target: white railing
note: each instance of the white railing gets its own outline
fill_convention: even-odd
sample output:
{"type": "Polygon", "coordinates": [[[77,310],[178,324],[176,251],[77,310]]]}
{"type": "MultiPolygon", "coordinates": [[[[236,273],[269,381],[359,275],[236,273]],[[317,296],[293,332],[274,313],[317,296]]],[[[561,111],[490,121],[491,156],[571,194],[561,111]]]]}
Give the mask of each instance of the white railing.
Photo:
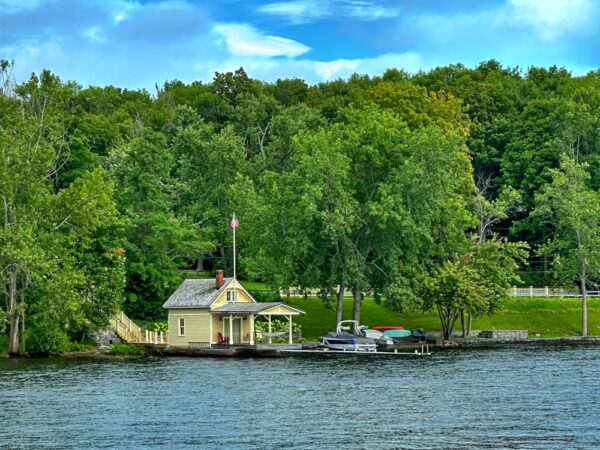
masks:
{"type": "MultiPolygon", "coordinates": [[[[513,286],[509,294],[512,297],[581,297],[581,293],[576,290],[559,288],[541,287],[515,287],[513,286]]],[[[588,297],[600,297],[600,291],[588,291],[587,293],[588,297]]]]}
{"type": "Polygon", "coordinates": [[[145,336],[144,334],[145,339],[142,343],[155,344],[168,344],[168,333],[159,332],[157,331],[145,330],[145,336]]]}
{"type": "Polygon", "coordinates": [[[168,344],[168,333],[148,330],[142,330],[141,327],[134,322],[122,312],[120,312],[111,319],[110,323],[114,328],[116,333],[121,339],[127,343],[163,344],[168,344]]]}
{"type": "Polygon", "coordinates": [[[140,327],[122,312],[120,312],[111,319],[110,323],[115,329],[116,334],[123,340],[128,343],[141,342],[142,338],[142,331],[140,327]]]}

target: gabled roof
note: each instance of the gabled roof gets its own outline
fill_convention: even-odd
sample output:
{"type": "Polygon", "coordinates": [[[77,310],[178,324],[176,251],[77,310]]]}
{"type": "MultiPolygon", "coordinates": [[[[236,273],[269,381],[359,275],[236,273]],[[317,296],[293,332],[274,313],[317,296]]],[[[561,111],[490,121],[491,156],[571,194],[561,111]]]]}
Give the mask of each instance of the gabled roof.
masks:
{"type": "Polygon", "coordinates": [[[221,306],[210,311],[211,313],[220,314],[246,313],[255,314],[263,312],[268,312],[268,310],[277,307],[282,307],[293,314],[303,314],[304,311],[285,304],[281,302],[259,302],[255,303],[237,302],[233,302],[221,306]]]}
{"type": "Polygon", "coordinates": [[[163,308],[198,308],[209,307],[228,286],[232,282],[233,278],[225,278],[223,284],[219,290],[216,289],[216,281],[213,277],[209,279],[185,279],[182,283],[163,305],[163,308]]]}

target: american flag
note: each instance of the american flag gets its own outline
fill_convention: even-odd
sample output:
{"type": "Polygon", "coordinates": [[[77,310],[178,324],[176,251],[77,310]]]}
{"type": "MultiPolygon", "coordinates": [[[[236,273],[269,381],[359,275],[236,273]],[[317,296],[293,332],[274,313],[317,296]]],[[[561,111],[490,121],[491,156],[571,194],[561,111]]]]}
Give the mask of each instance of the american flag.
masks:
{"type": "Polygon", "coordinates": [[[237,218],[236,218],[234,214],[233,217],[231,221],[230,226],[232,228],[237,228],[239,226],[239,222],[237,218]]]}

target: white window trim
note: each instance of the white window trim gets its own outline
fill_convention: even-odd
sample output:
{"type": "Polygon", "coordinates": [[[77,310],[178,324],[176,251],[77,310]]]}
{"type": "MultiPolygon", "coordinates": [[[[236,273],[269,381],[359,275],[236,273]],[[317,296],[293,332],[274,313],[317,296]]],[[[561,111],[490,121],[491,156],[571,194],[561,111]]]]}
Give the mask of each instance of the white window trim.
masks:
{"type": "Polygon", "coordinates": [[[178,320],[178,336],[185,336],[185,318],[181,317],[178,320]],[[183,333],[182,331],[183,329],[183,333]]]}
{"type": "Polygon", "coordinates": [[[228,289],[226,293],[226,299],[227,303],[234,303],[236,300],[235,289],[228,289]]]}

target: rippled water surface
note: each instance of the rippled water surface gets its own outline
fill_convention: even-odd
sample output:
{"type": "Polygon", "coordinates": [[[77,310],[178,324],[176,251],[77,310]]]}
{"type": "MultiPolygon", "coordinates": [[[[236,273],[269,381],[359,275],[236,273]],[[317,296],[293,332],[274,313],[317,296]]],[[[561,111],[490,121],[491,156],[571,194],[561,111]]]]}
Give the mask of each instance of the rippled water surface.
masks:
{"type": "Polygon", "coordinates": [[[600,347],[562,347],[534,346],[484,350],[438,351],[431,357],[297,357],[270,359],[217,359],[197,358],[0,360],[0,448],[345,448],[426,448],[437,449],[470,448],[538,448],[543,449],[600,448],[600,347]]]}

